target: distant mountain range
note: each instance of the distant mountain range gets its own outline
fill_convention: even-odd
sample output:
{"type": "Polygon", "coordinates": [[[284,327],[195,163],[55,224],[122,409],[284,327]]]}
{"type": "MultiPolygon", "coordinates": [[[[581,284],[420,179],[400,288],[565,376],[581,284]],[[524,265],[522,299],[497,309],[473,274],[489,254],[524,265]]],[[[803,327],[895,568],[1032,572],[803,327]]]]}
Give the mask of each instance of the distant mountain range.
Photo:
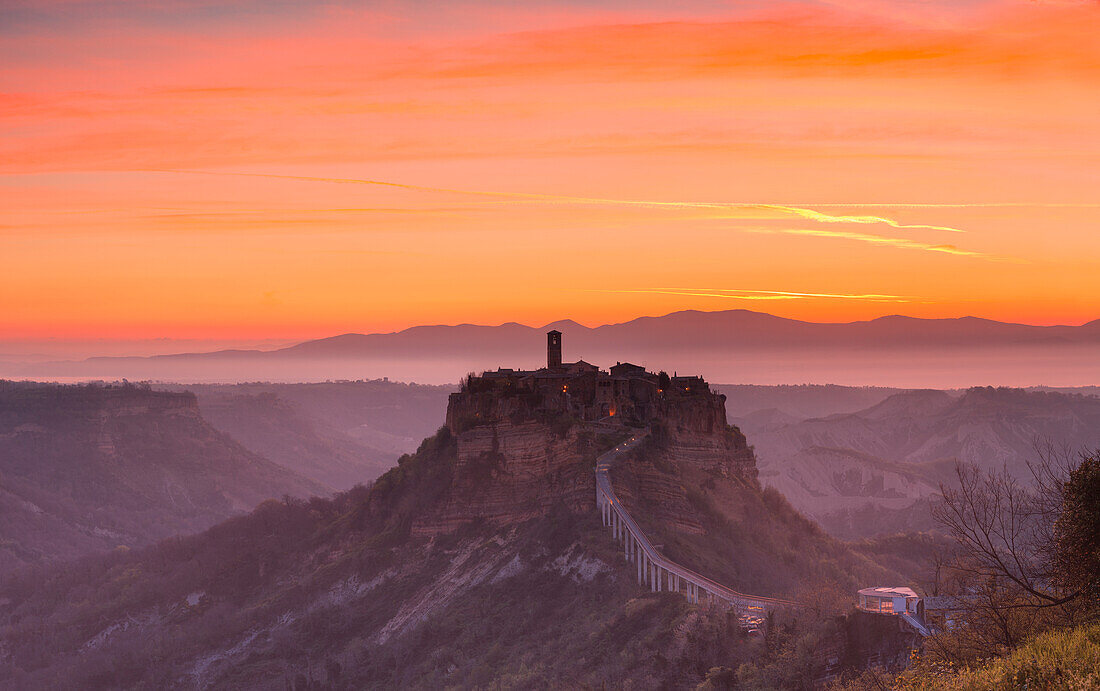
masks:
{"type": "Polygon", "coordinates": [[[392,333],[338,335],[274,350],[230,350],[145,357],[95,357],[83,361],[10,364],[0,370],[0,376],[44,378],[73,377],[129,378],[192,381],[240,381],[250,379],[289,381],[389,377],[429,383],[456,382],[465,372],[498,367],[533,367],[543,363],[545,330],[561,330],[567,359],[583,359],[602,365],[628,360],[653,367],[703,373],[709,380],[753,383],[816,382],[945,388],[989,384],[1073,386],[1100,382],[1100,319],[1080,326],[1032,326],[976,318],[932,319],[893,316],[848,323],[811,323],[745,310],[712,312],[686,311],[589,328],[567,319],[536,328],[515,323],[498,325],[419,326],[392,333]]]}

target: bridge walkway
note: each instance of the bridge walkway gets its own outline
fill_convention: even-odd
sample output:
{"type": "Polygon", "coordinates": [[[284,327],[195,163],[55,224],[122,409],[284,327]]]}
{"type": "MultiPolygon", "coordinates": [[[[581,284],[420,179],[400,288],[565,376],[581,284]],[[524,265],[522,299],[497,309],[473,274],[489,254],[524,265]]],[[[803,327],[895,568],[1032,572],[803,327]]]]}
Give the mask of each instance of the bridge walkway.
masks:
{"type": "Polygon", "coordinates": [[[614,538],[622,544],[626,560],[636,564],[638,584],[649,585],[653,592],[669,591],[682,593],[692,602],[737,609],[740,615],[750,619],[755,616],[761,616],[771,609],[795,605],[793,601],[741,593],[703,576],[665,557],[654,547],[615,494],[610,477],[610,469],[627,454],[639,445],[649,432],[640,431],[629,439],[603,454],[597,459],[596,476],[596,500],[605,526],[610,528],[614,538]]]}

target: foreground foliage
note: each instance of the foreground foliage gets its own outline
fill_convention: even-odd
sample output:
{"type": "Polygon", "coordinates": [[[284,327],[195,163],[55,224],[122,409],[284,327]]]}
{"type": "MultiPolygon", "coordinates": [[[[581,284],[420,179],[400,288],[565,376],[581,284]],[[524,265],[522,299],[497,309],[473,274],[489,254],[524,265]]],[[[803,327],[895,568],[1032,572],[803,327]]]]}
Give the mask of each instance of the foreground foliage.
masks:
{"type": "Polygon", "coordinates": [[[900,691],[922,691],[928,689],[990,690],[1009,689],[1060,689],[1068,691],[1100,688],[1100,624],[1093,624],[1068,630],[1046,632],[1007,655],[990,661],[983,665],[958,669],[946,664],[921,661],[895,681],[894,688],[900,691]]]}

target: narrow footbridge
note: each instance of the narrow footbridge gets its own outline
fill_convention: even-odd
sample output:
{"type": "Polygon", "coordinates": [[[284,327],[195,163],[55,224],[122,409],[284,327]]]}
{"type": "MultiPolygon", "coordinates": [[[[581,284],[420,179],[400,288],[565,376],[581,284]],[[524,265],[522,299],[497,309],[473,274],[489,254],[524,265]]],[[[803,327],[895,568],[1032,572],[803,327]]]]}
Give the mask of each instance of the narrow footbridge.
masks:
{"type": "Polygon", "coordinates": [[[796,605],[792,601],[744,594],[728,588],[670,560],[659,553],[632,518],[614,492],[609,473],[611,467],[642,441],[647,433],[640,431],[637,435],[600,456],[596,468],[596,497],[604,525],[610,528],[614,538],[622,543],[626,560],[635,564],[639,584],[649,585],[653,592],[669,591],[683,593],[691,602],[736,609],[741,616],[753,616],[775,608],[796,605]]]}

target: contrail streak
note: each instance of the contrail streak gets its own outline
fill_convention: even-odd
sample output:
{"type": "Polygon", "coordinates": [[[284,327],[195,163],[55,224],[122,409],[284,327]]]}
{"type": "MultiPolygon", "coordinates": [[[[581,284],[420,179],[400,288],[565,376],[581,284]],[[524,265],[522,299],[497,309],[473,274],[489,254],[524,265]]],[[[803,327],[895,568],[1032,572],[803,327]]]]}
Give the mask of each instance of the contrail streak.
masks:
{"type": "Polygon", "coordinates": [[[845,215],[841,216],[832,215],[806,208],[774,204],[742,203],[676,202],[645,200],[629,200],[513,192],[483,191],[399,183],[379,180],[285,175],[256,173],[220,172],[166,169],[148,171],[168,173],[252,177],[346,184],[379,186],[416,191],[456,194],[556,203],[655,208],[702,209],[747,211],[758,210],[767,210],[825,223],[884,224],[897,229],[924,229],[959,233],[964,231],[951,227],[919,224],[903,224],[885,217],[864,215],[856,216],[845,215]]]}
{"type": "Polygon", "coordinates": [[[1070,202],[980,202],[958,203],[936,203],[902,202],[893,203],[883,202],[859,202],[853,203],[831,202],[815,203],[791,203],[791,206],[839,208],[1030,208],[1100,208],[1100,203],[1070,202]]]}
{"type": "Polygon", "coordinates": [[[888,218],[877,216],[854,216],[848,215],[836,216],[804,208],[778,205],[761,205],[765,208],[773,208],[791,212],[801,217],[825,223],[846,223],[869,224],[881,223],[899,229],[926,229],[953,232],[964,232],[956,228],[941,226],[918,224],[903,224],[888,218]]]}
{"type": "Polygon", "coordinates": [[[853,240],[870,244],[941,253],[959,256],[979,258],[994,261],[1026,263],[1026,260],[1014,257],[992,255],[980,252],[962,249],[950,244],[933,244],[904,239],[850,231],[815,229],[798,229],[757,227],[747,228],[741,227],[740,231],[764,234],[783,234],[853,240]]]}

